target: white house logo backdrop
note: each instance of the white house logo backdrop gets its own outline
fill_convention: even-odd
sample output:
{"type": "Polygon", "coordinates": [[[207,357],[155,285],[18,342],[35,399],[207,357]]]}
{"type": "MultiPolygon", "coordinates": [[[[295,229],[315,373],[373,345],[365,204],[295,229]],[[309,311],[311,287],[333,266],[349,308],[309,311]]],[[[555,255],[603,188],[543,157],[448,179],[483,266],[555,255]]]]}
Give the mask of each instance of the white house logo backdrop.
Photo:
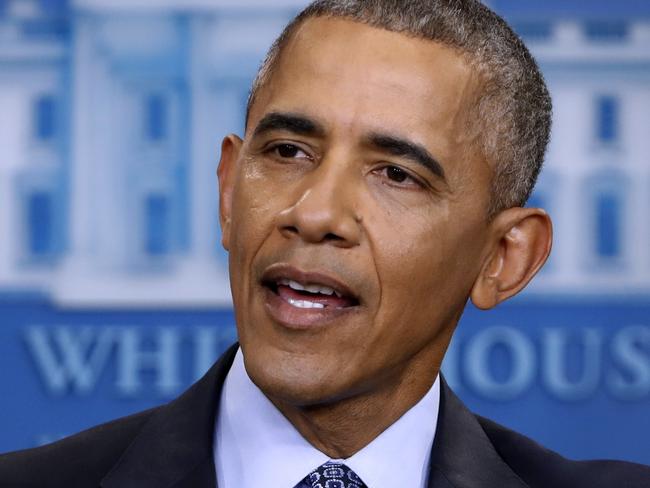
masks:
{"type": "MultiPolygon", "coordinates": [[[[248,86],[268,45],[306,1],[216,0],[1,0],[0,5],[0,412],[0,451],[36,446],[106,420],[168,401],[202,374],[235,337],[225,255],[219,243],[215,173],[221,136],[229,132],[241,133],[248,86]]],[[[468,308],[443,366],[448,381],[473,410],[523,432],[567,456],[624,458],[650,464],[650,93],[650,3],[596,0],[590,2],[493,0],[490,5],[509,20],[539,60],[554,97],[554,132],[546,166],[530,204],[546,208],[554,219],[556,239],[551,259],[534,284],[520,297],[488,313],[468,308]]]]}

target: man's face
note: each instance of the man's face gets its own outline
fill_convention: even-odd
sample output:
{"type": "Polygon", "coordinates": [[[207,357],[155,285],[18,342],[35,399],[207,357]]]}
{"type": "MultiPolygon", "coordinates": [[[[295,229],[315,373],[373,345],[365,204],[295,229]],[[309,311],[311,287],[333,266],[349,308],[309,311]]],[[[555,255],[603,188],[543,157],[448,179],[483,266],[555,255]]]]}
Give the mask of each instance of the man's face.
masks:
{"type": "Polygon", "coordinates": [[[346,20],[320,18],[306,21],[290,40],[269,82],[261,89],[251,110],[245,140],[222,158],[220,174],[224,244],[229,250],[231,282],[239,336],[249,375],[268,395],[296,405],[311,405],[340,400],[394,384],[420,388],[431,383],[483,261],[488,225],[486,220],[491,172],[470,135],[472,110],[480,86],[464,59],[448,47],[346,20]]]}

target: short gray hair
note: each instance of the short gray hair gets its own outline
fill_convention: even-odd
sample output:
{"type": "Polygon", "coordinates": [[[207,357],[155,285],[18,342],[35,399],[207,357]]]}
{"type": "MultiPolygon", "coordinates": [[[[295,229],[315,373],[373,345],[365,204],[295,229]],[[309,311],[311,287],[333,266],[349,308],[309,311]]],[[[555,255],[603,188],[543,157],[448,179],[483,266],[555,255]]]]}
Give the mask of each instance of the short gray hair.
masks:
{"type": "Polygon", "coordinates": [[[524,44],[503,19],[477,0],[315,0],[291,21],[273,44],[260,68],[251,88],[247,112],[249,112],[259,90],[271,76],[282,50],[298,26],[307,19],[317,17],[340,17],[375,27],[441,43],[459,51],[478,72],[483,83],[483,90],[474,108],[480,137],[480,150],[493,168],[491,200],[487,213],[490,219],[503,209],[524,205],[531,193],[543,162],[550,135],[552,104],[544,79],[534,59],[524,44]]]}

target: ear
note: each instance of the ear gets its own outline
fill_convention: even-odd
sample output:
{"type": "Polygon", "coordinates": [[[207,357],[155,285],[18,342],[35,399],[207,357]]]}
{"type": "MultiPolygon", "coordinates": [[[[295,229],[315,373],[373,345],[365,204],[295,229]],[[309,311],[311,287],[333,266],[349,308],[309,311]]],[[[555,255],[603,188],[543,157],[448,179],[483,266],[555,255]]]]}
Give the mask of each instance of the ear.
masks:
{"type": "Polygon", "coordinates": [[[475,306],[481,309],[489,309],[520,292],[536,274],[546,261],[551,250],[552,238],[552,223],[547,213],[543,209],[514,207],[501,212],[491,223],[492,237],[492,246],[471,291],[470,297],[475,306]]]}
{"type": "Polygon", "coordinates": [[[237,135],[231,134],[222,139],[221,154],[217,172],[219,191],[219,214],[222,237],[222,244],[225,249],[229,251],[230,241],[231,215],[232,207],[232,197],[235,177],[236,167],[243,141],[237,135]]]}

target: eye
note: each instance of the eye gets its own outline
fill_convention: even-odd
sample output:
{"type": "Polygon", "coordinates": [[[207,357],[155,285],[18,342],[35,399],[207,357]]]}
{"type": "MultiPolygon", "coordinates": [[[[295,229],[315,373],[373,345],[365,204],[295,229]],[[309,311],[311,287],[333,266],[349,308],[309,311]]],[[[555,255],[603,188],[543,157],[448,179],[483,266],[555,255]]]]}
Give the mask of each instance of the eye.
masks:
{"type": "Polygon", "coordinates": [[[379,169],[379,174],[391,182],[403,187],[418,187],[423,186],[421,182],[409,172],[397,166],[386,166],[379,169]]]}
{"type": "Polygon", "coordinates": [[[386,167],[386,176],[391,180],[400,183],[404,182],[409,176],[405,171],[400,168],[392,166],[386,167]]]}
{"type": "Polygon", "coordinates": [[[297,146],[292,144],[284,143],[274,146],[272,149],[272,151],[282,158],[291,159],[299,158],[303,158],[310,159],[310,156],[297,146]]]}

